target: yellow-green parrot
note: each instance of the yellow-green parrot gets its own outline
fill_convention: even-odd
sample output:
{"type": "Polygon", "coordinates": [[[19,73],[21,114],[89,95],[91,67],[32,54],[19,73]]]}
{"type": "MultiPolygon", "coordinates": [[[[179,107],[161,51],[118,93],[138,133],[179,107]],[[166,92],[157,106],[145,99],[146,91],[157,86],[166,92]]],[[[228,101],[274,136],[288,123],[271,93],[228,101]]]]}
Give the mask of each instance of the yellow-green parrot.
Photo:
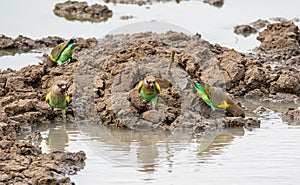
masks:
{"type": "Polygon", "coordinates": [[[156,104],[158,100],[158,96],[160,92],[160,87],[158,83],[156,81],[155,77],[150,75],[151,76],[148,76],[141,81],[139,83],[137,88],[141,98],[145,101],[150,102],[151,102],[153,110],[154,109],[156,108],[156,104]]]}
{"type": "Polygon", "coordinates": [[[200,79],[197,80],[199,81],[194,81],[193,83],[195,88],[202,99],[213,111],[220,110],[225,110],[230,113],[234,116],[240,116],[245,117],[245,113],[243,109],[238,105],[226,94],[219,88],[211,86],[205,83],[200,79]]]}
{"type": "Polygon", "coordinates": [[[67,93],[67,84],[66,82],[62,80],[59,80],[55,82],[51,88],[51,90],[46,96],[46,101],[50,106],[52,110],[55,108],[62,110],[63,115],[65,115],[68,107],[68,105],[70,102],[70,98],[67,93]]]}
{"type": "Polygon", "coordinates": [[[56,62],[59,65],[63,64],[65,62],[69,59],[72,59],[72,56],[75,49],[77,45],[74,40],[75,39],[70,39],[58,45],[52,50],[50,55],[49,57],[52,62],[56,62]]]}

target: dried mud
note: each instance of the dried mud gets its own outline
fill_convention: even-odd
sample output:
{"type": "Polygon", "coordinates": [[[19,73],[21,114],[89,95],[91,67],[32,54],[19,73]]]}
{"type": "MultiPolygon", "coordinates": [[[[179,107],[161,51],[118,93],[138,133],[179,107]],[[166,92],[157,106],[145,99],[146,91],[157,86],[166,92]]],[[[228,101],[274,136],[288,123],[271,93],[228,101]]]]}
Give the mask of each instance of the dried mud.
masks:
{"type": "MultiPolygon", "coordinates": [[[[67,111],[67,120],[71,125],[73,121],[93,120],[109,126],[127,127],[133,129],[155,129],[172,130],[176,128],[189,128],[200,131],[212,127],[206,117],[221,119],[223,127],[247,126],[259,126],[260,122],[257,118],[248,117],[246,111],[246,118],[234,117],[229,117],[223,113],[211,112],[196,94],[188,79],[201,77],[208,84],[222,88],[233,97],[258,98],[267,101],[298,101],[300,93],[299,52],[299,28],[292,23],[283,21],[279,23],[271,24],[257,38],[262,42],[255,54],[244,54],[203,40],[199,34],[190,36],[180,33],[170,31],[163,34],[158,34],[150,32],[127,35],[109,35],[99,40],[74,38],[79,45],[75,52],[76,61],[69,62],[61,66],[50,67],[45,64],[26,66],[17,72],[9,69],[0,71],[0,95],[1,149],[1,164],[0,179],[8,183],[14,183],[24,179],[29,182],[47,182],[70,183],[69,178],[64,176],[72,171],[72,165],[84,161],[84,154],[80,152],[76,154],[55,153],[43,154],[28,141],[16,141],[16,134],[31,125],[49,123],[63,120],[60,111],[51,111],[49,107],[45,102],[45,96],[54,81],[62,79],[68,82],[68,91],[72,100],[71,105],[67,111]],[[135,89],[137,83],[148,74],[154,75],[162,88],[158,103],[158,110],[150,110],[148,105],[141,101],[135,89]],[[31,176],[27,169],[37,168],[35,161],[39,161],[41,176],[31,176]],[[67,163],[65,155],[80,155],[74,159],[72,164],[67,163]],[[173,51],[175,54],[171,69],[168,69],[173,51]],[[43,164],[44,158],[49,159],[49,163],[43,164]]],[[[0,43],[1,50],[20,48],[32,48],[47,45],[39,40],[28,42],[26,38],[24,42],[1,36],[0,43]]],[[[286,115],[297,119],[298,111],[289,110],[286,115]]],[[[48,43],[57,43],[58,38],[54,37],[53,41],[48,43]]]]}

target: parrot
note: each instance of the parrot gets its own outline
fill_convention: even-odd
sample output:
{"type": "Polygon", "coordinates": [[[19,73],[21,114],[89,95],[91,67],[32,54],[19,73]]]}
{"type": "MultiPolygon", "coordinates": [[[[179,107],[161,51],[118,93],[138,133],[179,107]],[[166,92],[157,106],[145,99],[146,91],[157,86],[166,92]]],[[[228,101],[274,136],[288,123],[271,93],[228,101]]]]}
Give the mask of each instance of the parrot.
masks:
{"type": "Polygon", "coordinates": [[[144,100],[142,101],[151,102],[152,106],[153,110],[154,109],[156,108],[156,104],[158,100],[158,96],[160,92],[160,86],[156,81],[155,77],[151,75],[144,78],[144,79],[139,82],[137,88],[141,98],[144,100]]]}
{"type": "Polygon", "coordinates": [[[214,111],[223,110],[229,112],[234,116],[238,116],[245,117],[245,113],[243,109],[238,105],[226,94],[219,88],[211,86],[205,83],[200,79],[197,81],[193,81],[193,84],[198,93],[203,101],[214,111]]]}
{"type": "Polygon", "coordinates": [[[64,42],[58,45],[52,50],[50,55],[49,57],[52,62],[56,62],[59,65],[63,64],[65,62],[69,59],[72,59],[72,56],[75,49],[77,45],[74,41],[75,40],[71,39],[69,40],[64,42]]]}
{"type": "Polygon", "coordinates": [[[67,88],[67,84],[66,82],[62,80],[59,80],[55,82],[51,88],[51,90],[46,96],[46,101],[50,106],[52,111],[55,108],[59,109],[62,111],[63,115],[66,115],[66,111],[70,102],[70,98],[67,92],[66,93],[67,88]]]}

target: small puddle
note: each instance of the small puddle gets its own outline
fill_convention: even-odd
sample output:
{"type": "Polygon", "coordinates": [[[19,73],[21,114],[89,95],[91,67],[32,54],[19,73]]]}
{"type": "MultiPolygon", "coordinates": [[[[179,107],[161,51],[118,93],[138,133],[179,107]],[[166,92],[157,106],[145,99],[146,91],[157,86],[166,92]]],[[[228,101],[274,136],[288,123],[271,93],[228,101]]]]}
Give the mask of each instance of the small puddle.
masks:
{"type": "Polygon", "coordinates": [[[40,60],[37,58],[42,56],[42,53],[17,53],[13,55],[10,55],[0,56],[0,69],[2,69],[4,70],[9,68],[13,70],[20,70],[20,69],[29,65],[35,65],[39,64],[40,60]]]}

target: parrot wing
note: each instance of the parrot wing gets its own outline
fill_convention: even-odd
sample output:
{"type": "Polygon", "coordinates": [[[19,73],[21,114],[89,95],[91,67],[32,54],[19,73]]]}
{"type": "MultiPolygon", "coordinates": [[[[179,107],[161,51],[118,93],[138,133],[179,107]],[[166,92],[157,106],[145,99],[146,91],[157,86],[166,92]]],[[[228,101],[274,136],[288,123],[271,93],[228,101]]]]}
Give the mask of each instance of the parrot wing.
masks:
{"type": "Polygon", "coordinates": [[[218,105],[217,104],[217,108],[222,109],[226,109],[231,105],[229,104],[224,100],[223,102],[218,105]]]}
{"type": "Polygon", "coordinates": [[[214,106],[213,106],[211,101],[210,100],[203,87],[201,83],[197,81],[195,83],[194,81],[194,86],[196,89],[198,93],[201,97],[204,102],[210,107],[214,110],[215,110],[214,106]]]}
{"type": "Polygon", "coordinates": [[[58,45],[54,48],[53,49],[51,52],[50,57],[51,60],[55,62],[56,61],[58,60],[61,54],[71,41],[71,39],[58,45]]]}
{"type": "Polygon", "coordinates": [[[51,94],[49,93],[51,92],[47,93],[46,98],[46,102],[49,103],[51,94]]]}
{"type": "Polygon", "coordinates": [[[160,86],[157,82],[156,83],[155,81],[155,86],[157,91],[158,91],[159,94],[161,89],[160,86]]]}
{"type": "Polygon", "coordinates": [[[70,97],[67,93],[66,95],[66,99],[67,105],[69,104],[71,100],[70,101],[70,97]]]}
{"type": "Polygon", "coordinates": [[[143,85],[143,80],[139,82],[137,87],[138,91],[139,94],[143,85]]]}

